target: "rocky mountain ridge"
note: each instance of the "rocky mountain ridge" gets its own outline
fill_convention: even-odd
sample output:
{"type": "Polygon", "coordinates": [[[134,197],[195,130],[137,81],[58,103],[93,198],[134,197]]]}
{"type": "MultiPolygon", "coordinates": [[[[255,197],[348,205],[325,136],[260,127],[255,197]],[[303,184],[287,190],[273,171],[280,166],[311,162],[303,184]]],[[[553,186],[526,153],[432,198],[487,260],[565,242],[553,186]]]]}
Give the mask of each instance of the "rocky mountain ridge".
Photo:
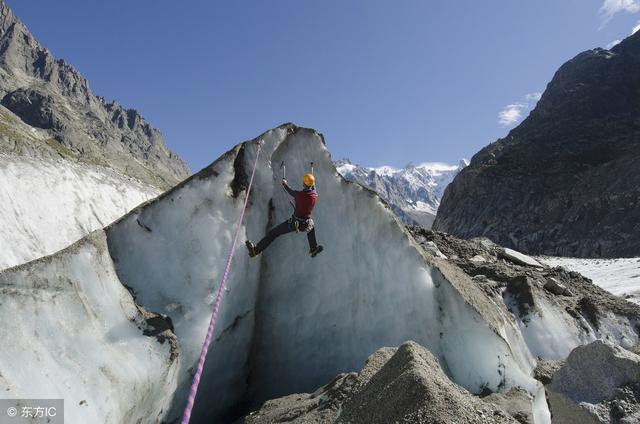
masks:
{"type": "Polygon", "coordinates": [[[13,13],[4,1],[0,0],[0,108],[34,128],[33,132],[44,132],[48,136],[45,143],[17,138],[7,120],[0,121],[0,152],[27,155],[33,157],[63,157],[67,159],[105,166],[154,186],[166,189],[190,175],[187,164],[166,146],[160,132],[154,128],[135,110],[125,108],[114,102],[107,103],[103,98],[93,94],[86,79],[73,67],[61,59],[57,59],[33,37],[27,28],[13,13]]]}
{"type": "Polygon", "coordinates": [[[530,253],[558,256],[587,257],[640,257],[640,155],[640,31],[609,50],[598,48],[581,53],[563,65],[556,73],[532,113],[504,138],[489,145],[474,155],[469,166],[458,175],[445,191],[433,228],[465,238],[486,236],[498,243],[530,253]]]}

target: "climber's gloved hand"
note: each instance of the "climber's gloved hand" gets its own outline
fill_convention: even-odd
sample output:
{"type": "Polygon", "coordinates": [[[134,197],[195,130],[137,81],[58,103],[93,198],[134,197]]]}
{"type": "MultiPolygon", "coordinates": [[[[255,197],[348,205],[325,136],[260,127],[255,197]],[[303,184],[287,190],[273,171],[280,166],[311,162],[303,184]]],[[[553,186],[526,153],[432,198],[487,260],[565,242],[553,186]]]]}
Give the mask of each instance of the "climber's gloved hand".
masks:
{"type": "Polygon", "coordinates": [[[288,187],[288,183],[287,180],[283,178],[282,181],[282,185],[286,187],[287,185],[288,187]]]}

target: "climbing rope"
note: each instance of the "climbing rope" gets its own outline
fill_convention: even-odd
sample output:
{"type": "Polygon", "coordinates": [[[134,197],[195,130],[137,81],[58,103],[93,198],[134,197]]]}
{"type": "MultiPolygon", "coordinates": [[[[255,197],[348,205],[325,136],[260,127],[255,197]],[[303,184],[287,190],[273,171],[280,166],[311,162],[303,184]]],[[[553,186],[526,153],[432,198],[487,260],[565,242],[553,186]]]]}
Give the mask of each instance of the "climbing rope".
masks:
{"type": "Polygon", "coordinates": [[[245,213],[252,184],[256,168],[263,143],[261,139],[258,143],[258,147],[255,160],[248,187],[245,196],[244,202],[237,225],[230,252],[229,252],[221,282],[216,295],[215,304],[204,343],[202,347],[195,374],[190,389],[186,406],[183,413],[181,424],[187,424],[189,423],[204,365],[207,353],[211,342],[217,319],[218,312],[226,285],[228,276],[235,251],[245,213]]]}

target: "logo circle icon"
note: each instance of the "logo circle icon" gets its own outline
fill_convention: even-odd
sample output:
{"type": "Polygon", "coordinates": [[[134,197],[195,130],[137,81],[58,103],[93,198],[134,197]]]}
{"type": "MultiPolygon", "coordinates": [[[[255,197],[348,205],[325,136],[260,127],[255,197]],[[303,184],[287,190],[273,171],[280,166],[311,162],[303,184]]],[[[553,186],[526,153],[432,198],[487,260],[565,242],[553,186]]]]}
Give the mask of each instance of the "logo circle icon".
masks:
{"type": "Polygon", "coordinates": [[[15,407],[9,407],[7,411],[8,416],[13,417],[15,417],[16,416],[18,411],[17,410],[15,407]]]}

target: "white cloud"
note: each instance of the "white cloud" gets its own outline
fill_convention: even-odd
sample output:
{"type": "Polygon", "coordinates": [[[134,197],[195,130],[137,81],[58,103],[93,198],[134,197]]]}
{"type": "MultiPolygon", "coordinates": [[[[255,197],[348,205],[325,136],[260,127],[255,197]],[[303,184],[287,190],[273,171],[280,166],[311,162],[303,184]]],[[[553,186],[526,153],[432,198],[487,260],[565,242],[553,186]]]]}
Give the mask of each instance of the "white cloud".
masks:
{"type": "Polygon", "coordinates": [[[640,11],[640,0],[605,0],[603,4],[600,9],[600,13],[606,18],[610,18],[619,12],[636,13],[640,11]]]}
{"type": "Polygon", "coordinates": [[[525,96],[525,100],[528,102],[535,102],[539,101],[542,95],[542,93],[540,92],[536,92],[528,94],[525,96]]]}
{"type": "Polygon", "coordinates": [[[510,104],[504,107],[503,110],[498,113],[498,124],[504,127],[510,126],[518,122],[522,119],[524,112],[532,108],[539,101],[542,96],[542,92],[535,92],[524,95],[524,102],[519,102],[510,104]]]}
{"type": "MultiPolygon", "coordinates": [[[[621,40],[617,39],[607,44],[605,48],[608,50],[609,50],[621,42],[621,40]]],[[[631,31],[631,36],[640,30],[640,21],[638,21],[637,25],[634,26],[631,31]]]]}
{"type": "Polygon", "coordinates": [[[631,13],[635,13],[640,12],[640,0],[605,0],[599,11],[603,18],[603,22],[601,28],[607,24],[615,14],[622,12],[631,13]]]}
{"type": "Polygon", "coordinates": [[[509,126],[519,121],[522,117],[522,111],[528,106],[521,103],[514,103],[506,106],[498,115],[499,119],[498,121],[500,125],[505,126],[509,126]]]}
{"type": "Polygon", "coordinates": [[[620,40],[615,40],[607,44],[605,48],[608,50],[609,50],[622,41],[620,40]]]}

